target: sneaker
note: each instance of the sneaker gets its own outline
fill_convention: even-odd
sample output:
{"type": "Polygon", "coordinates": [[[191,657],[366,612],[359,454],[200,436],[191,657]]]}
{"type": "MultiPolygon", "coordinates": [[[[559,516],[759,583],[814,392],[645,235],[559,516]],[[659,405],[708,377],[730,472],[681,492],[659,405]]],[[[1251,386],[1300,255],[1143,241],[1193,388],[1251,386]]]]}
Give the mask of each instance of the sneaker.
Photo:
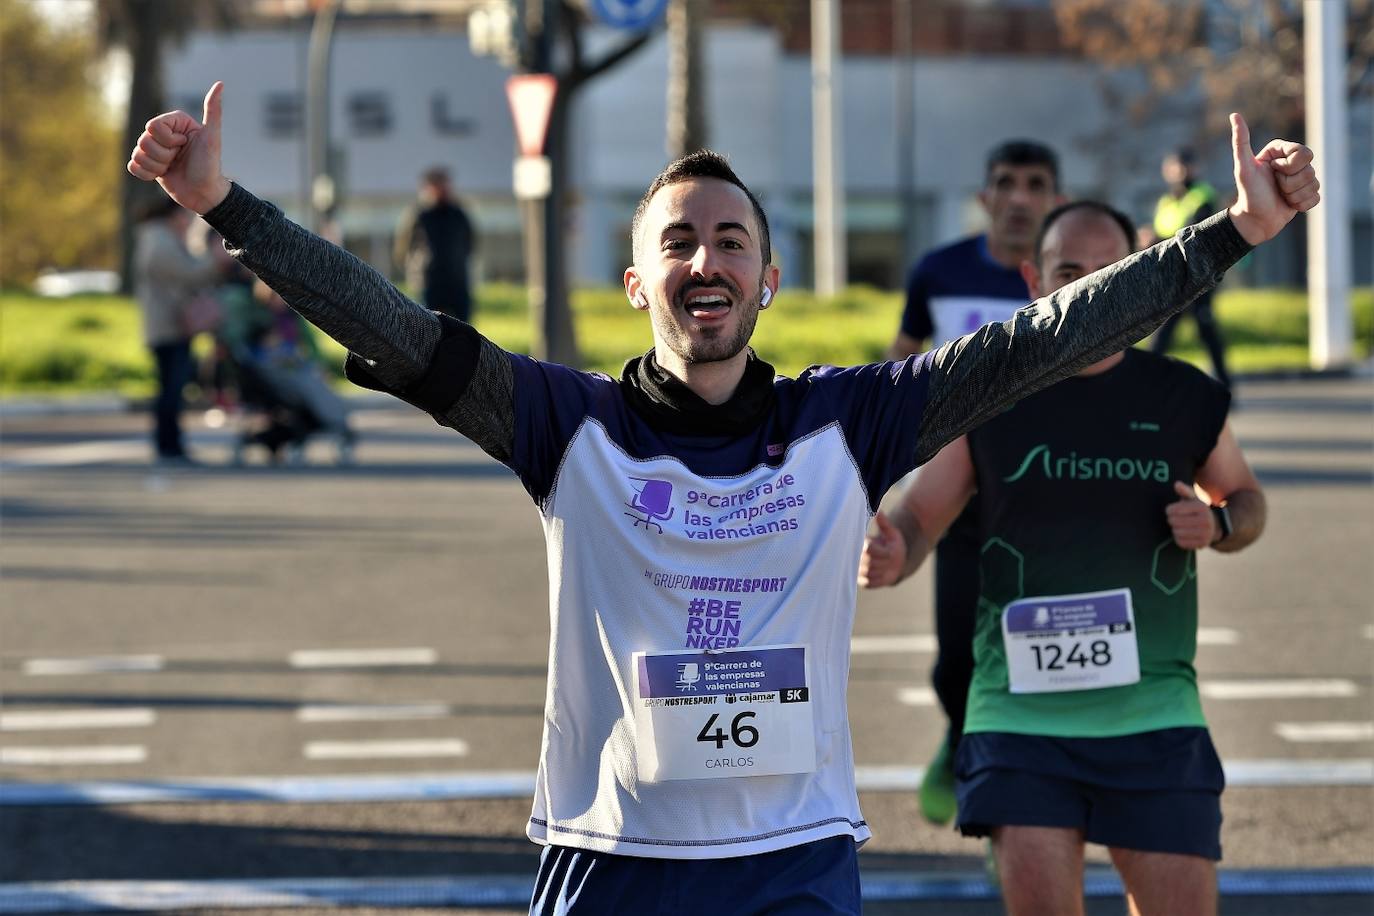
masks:
{"type": "Polygon", "coordinates": [[[918,800],[922,815],[930,822],[937,825],[946,825],[954,819],[957,807],[952,755],[947,732],[935,755],[927,766],[919,789],[918,800]]]}
{"type": "Polygon", "coordinates": [[[985,841],[984,860],[984,869],[986,878],[992,887],[1000,891],[1001,887],[1000,870],[992,838],[988,837],[985,841]]]}

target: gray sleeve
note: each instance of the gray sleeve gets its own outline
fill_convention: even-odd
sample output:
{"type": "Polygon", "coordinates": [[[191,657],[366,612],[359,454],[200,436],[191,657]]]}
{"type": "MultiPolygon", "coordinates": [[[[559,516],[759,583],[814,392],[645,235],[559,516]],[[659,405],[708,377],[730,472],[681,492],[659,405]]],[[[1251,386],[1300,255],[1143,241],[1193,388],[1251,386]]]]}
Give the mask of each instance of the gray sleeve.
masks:
{"type": "Polygon", "coordinates": [[[294,310],[367,362],[374,376],[392,388],[403,388],[419,379],[427,370],[442,333],[438,317],[407,298],[374,269],[346,251],[310,233],[288,220],[280,210],[234,183],[227,198],[204,216],[207,222],[223,235],[228,252],[276,290],[294,310]]]}
{"type": "Polygon", "coordinates": [[[1018,400],[1134,344],[1219,281],[1226,270],[1251,249],[1224,212],[1180,231],[1172,238],[1074,282],[1018,311],[1009,321],[991,324],[944,345],[928,356],[931,379],[917,447],[917,463],[925,463],[947,443],[995,415],[1018,400]]]}

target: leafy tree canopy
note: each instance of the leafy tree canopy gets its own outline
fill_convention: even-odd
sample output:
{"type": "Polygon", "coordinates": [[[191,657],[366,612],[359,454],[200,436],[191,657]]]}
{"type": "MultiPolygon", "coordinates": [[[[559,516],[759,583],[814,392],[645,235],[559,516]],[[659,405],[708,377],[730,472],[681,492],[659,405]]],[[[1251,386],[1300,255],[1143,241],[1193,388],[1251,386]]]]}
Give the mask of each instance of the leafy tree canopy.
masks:
{"type": "Polygon", "coordinates": [[[115,265],[118,216],[118,184],[123,174],[117,127],[111,122],[102,99],[95,65],[96,53],[90,28],[54,26],[23,0],[0,0],[0,165],[0,287],[28,284],[42,268],[107,268],[115,265]]]}

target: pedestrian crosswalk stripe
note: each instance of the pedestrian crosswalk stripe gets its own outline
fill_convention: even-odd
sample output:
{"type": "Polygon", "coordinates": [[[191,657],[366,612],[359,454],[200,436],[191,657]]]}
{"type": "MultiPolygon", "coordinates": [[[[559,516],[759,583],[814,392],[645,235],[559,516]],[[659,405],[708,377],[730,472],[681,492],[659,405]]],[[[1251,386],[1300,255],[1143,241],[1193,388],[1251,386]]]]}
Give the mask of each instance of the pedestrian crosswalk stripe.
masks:
{"type": "MultiPolygon", "coordinates": [[[[892,635],[856,635],[851,638],[850,649],[852,655],[933,653],[938,650],[937,638],[932,634],[896,634],[892,635]]],[[[1241,634],[1235,629],[1223,627],[1200,627],[1197,632],[1197,641],[1199,646],[1231,646],[1239,643],[1241,634]]]]}
{"type": "Polygon", "coordinates": [[[143,746],[129,745],[106,745],[102,746],[72,746],[0,747],[0,765],[11,766],[107,765],[139,763],[146,761],[146,750],[143,746]]]}
{"type": "Polygon", "coordinates": [[[22,669],[26,675],[41,676],[74,675],[160,671],[164,666],[164,660],[161,655],[142,654],[137,655],[77,657],[73,658],[38,658],[25,660],[22,669]]]}
{"type": "Polygon", "coordinates": [[[1207,680],[1199,683],[1199,690],[1204,698],[1219,700],[1276,699],[1321,699],[1354,697],[1359,694],[1358,686],[1352,681],[1344,679],[1323,679],[1289,678],[1282,679],[1226,680],[1207,680]]]}
{"type": "Polygon", "coordinates": [[[1374,740],[1374,722],[1361,721],[1357,722],[1337,722],[1283,722],[1275,724],[1274,731],[1280,737],[1288,741],[1296,743],[1354,742],[1374,740]]]}
{"type": "Polygon", "coordinates": [[[156,713],[150,708],[126,708],[122,709],[91,709],[0,712],[0,731],[22,731],[143,727],[152,725],[156,719],[156,713]]]}
{"type": "Polygon", "coordinates": [[[442,702],[425,703],[353,704],[309,704],[300,706],[297,711],[297,719],[302,722],[315,723],[430,719],[447,717],[451,712],[450,707],[442,702]]]}
{"type": "Polygon", "coordinates": [[[937,698],[933,689],[929,687],[909,687],[898,689],[897,698],[900,703],[910,706],[928,707],[936,705],[937,698]]]}
{"type": "Polygon", "coordinates": [[[851,654],[928,653],[936,651],[936,637],[931,634],[910,634],[908,635],[892,635],[852,636],[850,643],[851,654]]]}
{"type": "MultiPolygon", "coordinates": [[[[144,780],[96,780],[43,783],[0,782],[0,806],[37,805],[107,805],[186,802],[323,803],[474,799],[530,799],[536,786],[534,771],[456,771],[424,773],[204,778],[144,780]]],[[[1300,786],[1374,786],[1374,758],[1315,760],[1266,759],[1225,761],[1223,765],[1229,787],[1300,786]]],[[[906,765],[862,765],[855,767],[856,785],[861,792],[915,791],[922,779],[923,767],[906,765]]]]}
{"type": "Polygon", "coordinates": [[[295,668],[364,667],[411,666],[427,666],[437,663],[437,652],[431,648],[394,648],[390,649],[308,650],[293,651],[289,657],[289,664],[295,668]]]}
{"type": "Polygon", "coordinates": [[[326,741],[309,742],[305,745],[304,754],[307,759],[322,760],[356,759],[411,758],[466,756],[469,750],[467,743],[459,739],[417,739],[411,740],[326,741]]]}

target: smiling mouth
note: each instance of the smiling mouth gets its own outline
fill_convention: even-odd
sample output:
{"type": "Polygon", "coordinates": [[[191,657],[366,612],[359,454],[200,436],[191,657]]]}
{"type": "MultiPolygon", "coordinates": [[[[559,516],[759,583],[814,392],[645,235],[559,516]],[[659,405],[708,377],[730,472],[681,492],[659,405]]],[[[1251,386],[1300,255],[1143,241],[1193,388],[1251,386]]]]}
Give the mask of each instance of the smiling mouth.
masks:
{"type": "Polygon", "coordinates": [[[685,308],[691,316],[700,320],[716,320],[723,317],[729,312],[731,305],[730,299],[726,295],[718,293],[708,293],[703,295],[694,295],[686,301],[685,308]]]}

